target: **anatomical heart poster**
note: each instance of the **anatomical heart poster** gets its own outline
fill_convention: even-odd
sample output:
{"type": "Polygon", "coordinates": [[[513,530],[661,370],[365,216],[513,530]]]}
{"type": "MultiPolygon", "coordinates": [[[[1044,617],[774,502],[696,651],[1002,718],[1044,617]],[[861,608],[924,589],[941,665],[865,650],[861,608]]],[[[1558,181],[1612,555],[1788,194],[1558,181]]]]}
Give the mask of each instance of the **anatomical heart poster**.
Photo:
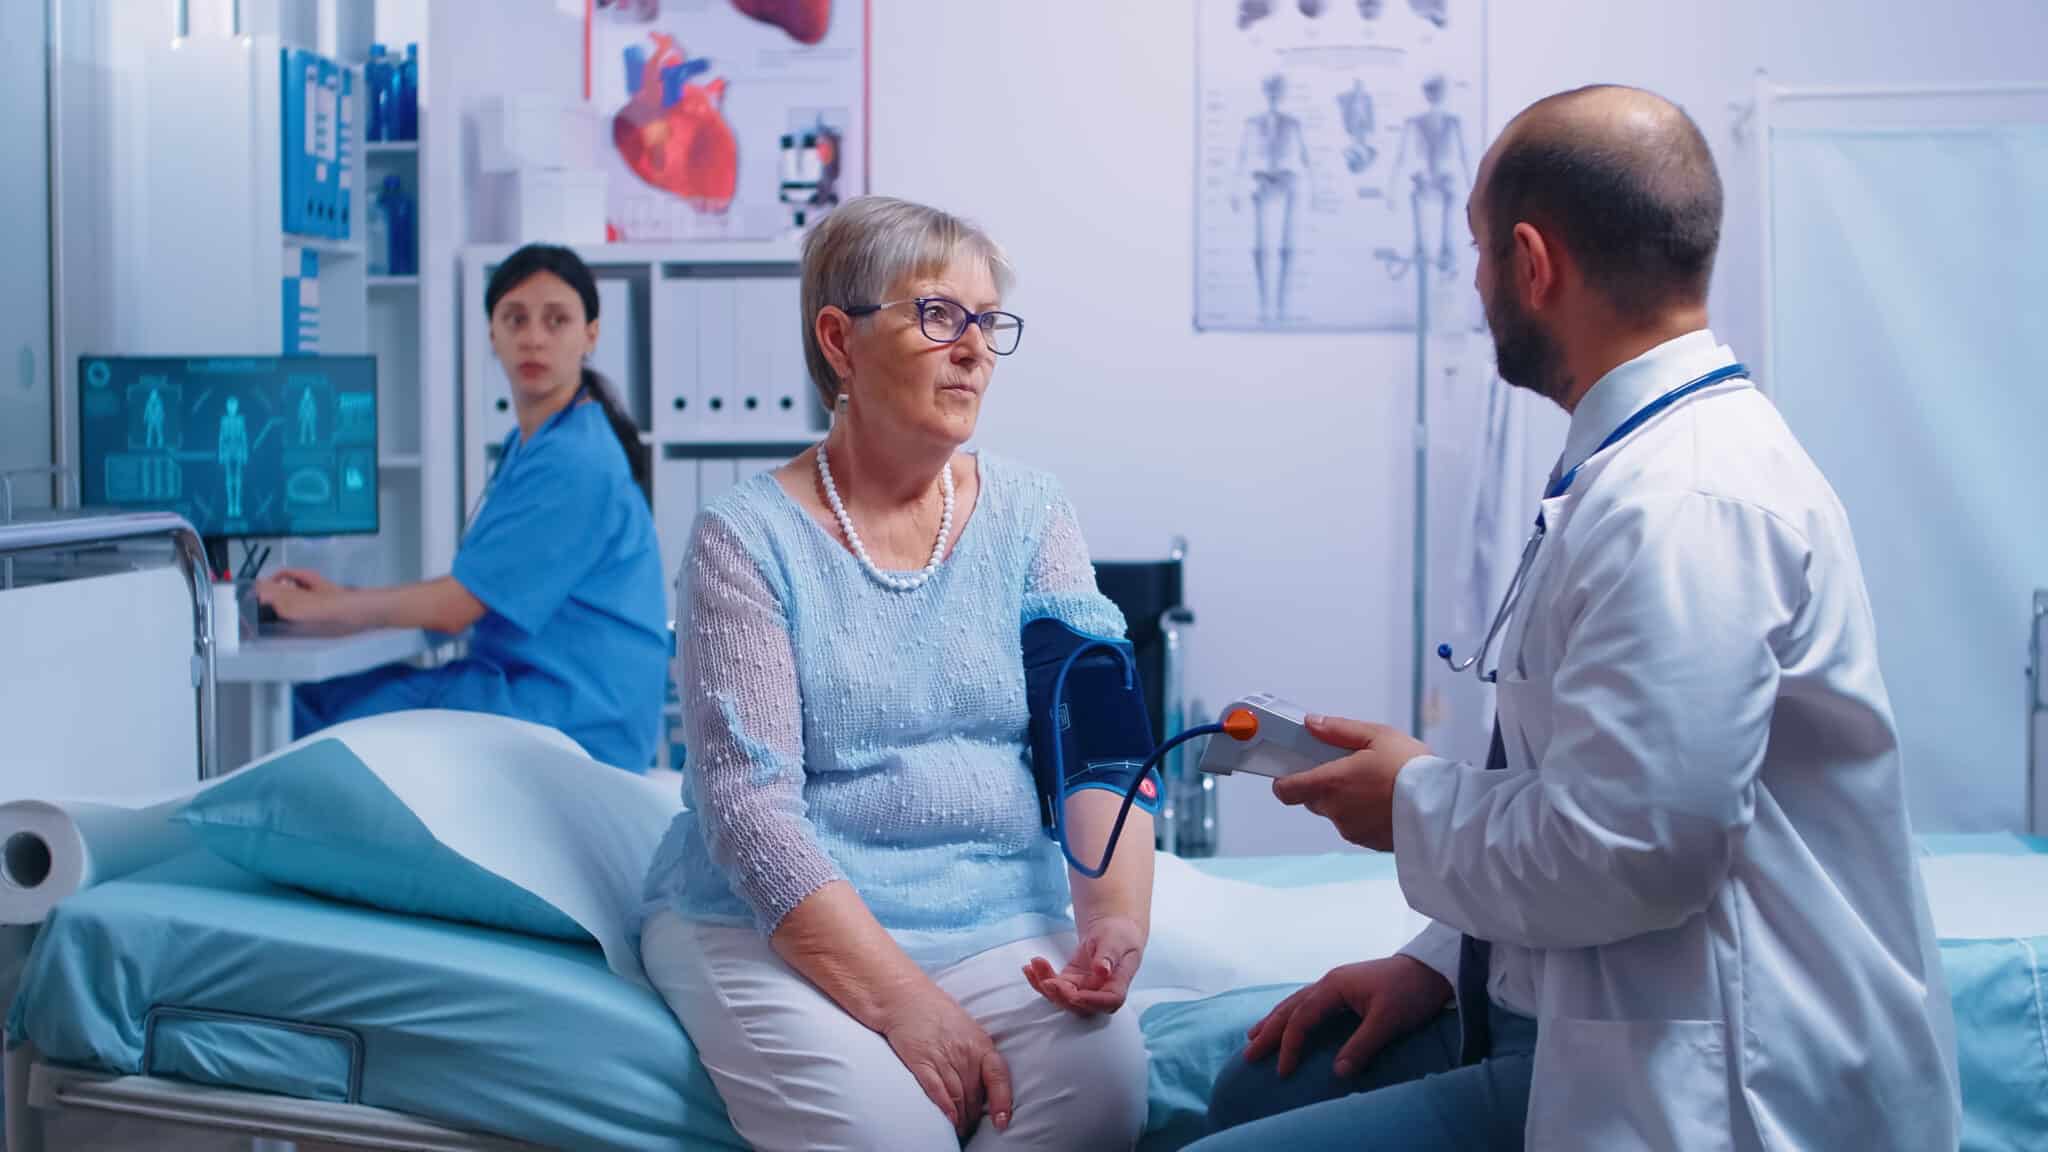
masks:
{"type": "Polygon", "coordinates": [[[610,240],[769,239],[804,227],[865,189],[866,0],[591,0],[588,78],[591,101],[609,120],[607,219],[610,240]]]}

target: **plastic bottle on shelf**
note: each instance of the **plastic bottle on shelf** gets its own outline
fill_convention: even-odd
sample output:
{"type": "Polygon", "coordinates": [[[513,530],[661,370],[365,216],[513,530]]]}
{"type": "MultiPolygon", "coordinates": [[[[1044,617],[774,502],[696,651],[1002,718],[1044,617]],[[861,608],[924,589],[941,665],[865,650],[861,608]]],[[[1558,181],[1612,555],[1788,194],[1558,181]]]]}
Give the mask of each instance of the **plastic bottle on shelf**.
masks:
{"type": "Polygon", "coordinates": [[[378,198],[378,205],[385,229],[386,266],[385,275],[396,276],[417,275],[416,252],[416,236],[413,200],[406,193],[399,175],[389,174],[384,179],[378,198]]]}
{"type": "Polygon", "coordinates": [[[397,52],[390,52],[387,56],[383,76],[383,94],[385,125],[384,132],[386,141],[398,141],[403,139],[402,134],[401,110],[403,99],[404,59],[397,52]]]}
{"type": "Polygon", "coordinates": [[[409,42],[403,62],[399,69],[401,80],[399,88],[400,96],[398,111],[399,139],[410,141],[417,140],[418,45],[409,42]]]}
{"type": "Polygon", "coordinates": [[[392,275],[390,264],[390,233],[384,198],[380,193],[367,212],[366,269],[368,275],[375,277],[392,275]]]}
{"type": "Polygon", "coordinates": [[[389,109],[388,89],[391,64],[384,45],[380,43],[373,43],[364,71],[367,105],[366,139],[379,143],[388,139],[389,109]]]}

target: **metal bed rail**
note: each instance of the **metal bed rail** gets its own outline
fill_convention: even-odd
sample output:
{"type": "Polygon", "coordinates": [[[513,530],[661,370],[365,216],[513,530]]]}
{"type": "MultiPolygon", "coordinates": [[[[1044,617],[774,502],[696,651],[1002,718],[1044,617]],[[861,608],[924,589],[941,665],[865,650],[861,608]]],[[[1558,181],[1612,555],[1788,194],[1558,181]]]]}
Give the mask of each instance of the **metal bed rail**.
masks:
{"type": "Polygon", "coordinates": [[[170,541],[191,595],[193,620],[192,683],[196,691],[197,762],[200,779],[210,779],[219,772],[216,720],[216,677],[210,572],[202,540],[193,526],[181,516],[162,512],[129,512],[85,515],[69,514],[49,519],[0,524],[0,559],[11,572],[14,559],[32,553],[81,550],[139,540],[161,539],[170,541]]]}
{"type": "MultiPolygon", "coordinates": [[[[534,1145],[451,1129],[402,1114],[363,1105],[316,1101],[196,1085],[142,1076],[112,1077],[47,1065],[9,1053],[10,1076],[18,1069],[31,1081],[23,1094],[26,1105],[41,1110],[76,1110],[195,1130],[310,1143],[322,1147],[421,1152],[543,1152],[534,1145]]],[[[42,1152],[38,1148],[9,1152],[42,1152]]]]}

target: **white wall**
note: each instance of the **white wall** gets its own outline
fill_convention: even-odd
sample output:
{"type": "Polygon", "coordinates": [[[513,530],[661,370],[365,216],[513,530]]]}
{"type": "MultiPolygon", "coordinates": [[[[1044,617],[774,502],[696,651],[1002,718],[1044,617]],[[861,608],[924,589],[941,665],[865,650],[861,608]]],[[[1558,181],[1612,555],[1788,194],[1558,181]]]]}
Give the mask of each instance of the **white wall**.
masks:
{"type": "MultiPolygon", "coordinates": [[[[959,3],[952,0],[875,0],[872,62],[872,189],[928,201],[978,218],[1010,251],[1021,277],[1012,301],[1029,326],[1021,352],[997,371],[978,439],[983,447],[1055,471],[1076,503],[1098,558],[1162,556],[1173,533],[1189,536],[1188,598],[1198,615],[1190,670],[1193,689],[1215,707],[1246,691],[1274,690],[1313,708],[1376,716],[1406,715],[1408,587],[1412,343],[1403,336],[1192,333],[1194,33],[1184,0],[959,3]]],[[[1225,850],[1262,852],[1338,844],[1313,817],[1277,809],[1260,779],[1225,780],[1225,850]]]]}
{"type": "MultiPolygon", "coordinates": [[[[0,250],[12,255],[0,268],[0,472],[51,465],[50,285],[48,275],[49,236],[47,187],[46,78],[47,17],[41,2],[0,6],[0,109],[0,155],[10,157],[8,178],[0,183],[0,250]]],[[[13,488],[16,506],[47,505],[52,489],[47,482],[20,476],[13,488]]]]}
{"type": "MultiPolygon", "coordinates": [[[[1189,598],[1200,617],[1191,683],[1212,706],[1250,689],[1276,690],[1314,707],[1403,723],[1408,715],[1413,342],[1403,335],[1196,335],[1190,326],[1194,56],[1189,0],[873,0],[872,190],[924,199],[982,220],[1010,250],[1022,277],[1013,302],[1031,325],[1023,351],[998,371],[979,439],[984,446],[1057,471],[1075,501],[1099,557],[1156,556],[1176,531],[1190,536],[1189,598]]],[[[1645,84],[1685,104],[1701,123],[1721,160],[1730,207],[1713,304],[1720,333],[1751,359],[1762,355],[1756,166],[1730,129],[1760,67],[1780,83],[1963,83],[2042,78],[2048,7],[2033,0],[1975,0],[1937,7],[1897,0],[1737,0],[1709,5],[1613,0],[1494,0],[1489,15],[1489,130],[1540,95],[1597,80],[1645,84]]],[[[1226,780],[1223,845],[1227,852],[1312,851],[1339,846],[1320,821],[1278,807],[1259,780],[1226,780]]],[[[1532,419],[1529,456],[1539,477],[1559,449],[1561,418],[1532,419]]]]}
{"type": "Polygon", "coordinates": [[[167,42],[176,32],[173,6],[158,0],[55,0],[53,152],[57,197],[53,210],[56,244],[56,346],[52,349],[57,381],[55,455],[58,465],[76,468],[75,396],[78,356],[130,354],[141,323],[132,294],[119,291],[119,267],[142,248],[141,229],[146,191],[141,177],[145,53],[152,42],[167,42]]]}

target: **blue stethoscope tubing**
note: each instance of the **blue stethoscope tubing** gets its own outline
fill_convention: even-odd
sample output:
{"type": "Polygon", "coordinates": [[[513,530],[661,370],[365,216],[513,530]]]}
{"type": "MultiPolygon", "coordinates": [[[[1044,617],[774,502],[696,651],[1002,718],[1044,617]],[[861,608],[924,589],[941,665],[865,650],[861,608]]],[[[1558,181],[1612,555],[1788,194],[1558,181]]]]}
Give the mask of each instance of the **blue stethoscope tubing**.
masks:
{"type": "MultiPolygon", "coordinates": [[[[1539,510],[1533,530],[1524,548],[1512,579],[1476,653],[1462,661],[1456,661],[1450,644],[1440,644],[1436,653],[1454,673],[1477,667],[1477,677],[1487,683],[1497,682],[1498,668],[1491,672],[1485,671],[1483,665],[1487,653],[1497,640],[1517,605],[1547,529],[1544,514],[1539,510]]],[[[1749,369],[1739,361],[1707,373],[1660,396],[1636,412],[1618,427],[1588,456],[1587,461],[1613,446],[1668,409],[1690,396],[1720,384],[1750,377],[1749,369]]],[[[1544,500],[1555,499],[1569,491],[1585,461],[1581,461],[1565,472],[1545,490],[1544,500]]]]}

